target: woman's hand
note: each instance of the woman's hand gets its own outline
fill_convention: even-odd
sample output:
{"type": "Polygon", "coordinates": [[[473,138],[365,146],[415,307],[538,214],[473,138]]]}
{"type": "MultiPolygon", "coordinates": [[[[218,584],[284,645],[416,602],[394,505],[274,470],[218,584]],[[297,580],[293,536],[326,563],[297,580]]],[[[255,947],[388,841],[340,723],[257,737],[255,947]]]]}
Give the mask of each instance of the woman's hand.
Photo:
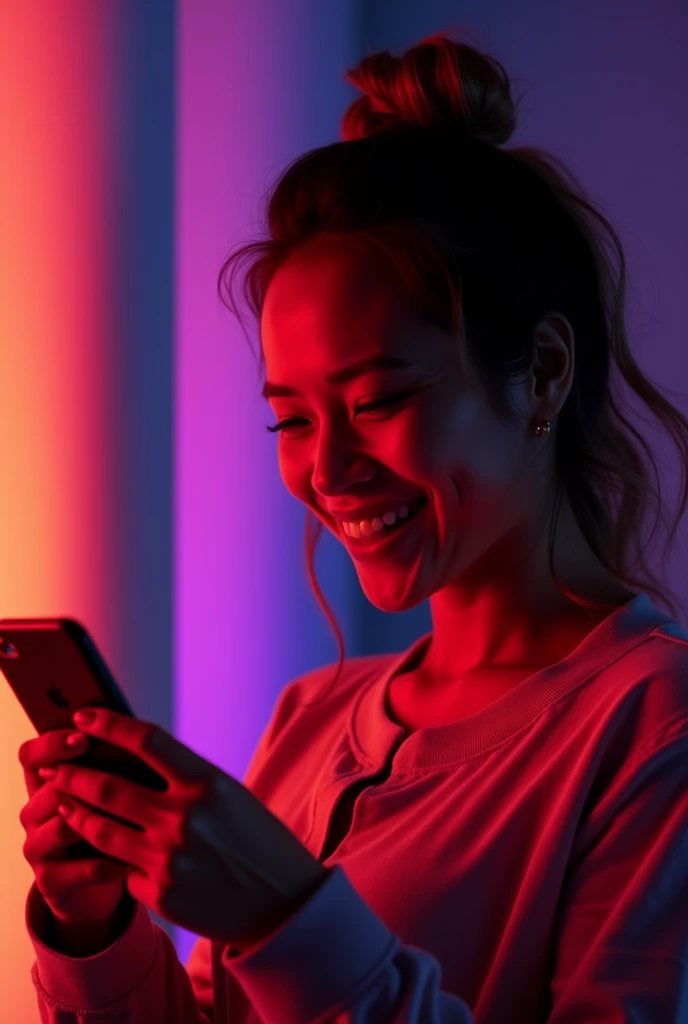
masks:
{"type": "Polygon", "coordinates": [[[245,786],[191,750],[159,726],[99,707],[87,710],[96,716],[91,724],[80,723],[74,715],[75,725],[84,733],[123,748],[137,756],[167,780],[169,788],[161,793],[111,774],[68,763],[58,765],[52,785],[66,797],[59,808],[73,830],[101,851],[131,866],[125,883],[130,895],[173,924],[210,939],[222,941],[241,951],[262,940],[294,914],[327,876],[328,871],[285,826],[245,786]],[[140,827],[140,831],[98,813],[99,809],[140,827]],[[72,813],[63,812],[62,805],[73,805],[72,813]]]}

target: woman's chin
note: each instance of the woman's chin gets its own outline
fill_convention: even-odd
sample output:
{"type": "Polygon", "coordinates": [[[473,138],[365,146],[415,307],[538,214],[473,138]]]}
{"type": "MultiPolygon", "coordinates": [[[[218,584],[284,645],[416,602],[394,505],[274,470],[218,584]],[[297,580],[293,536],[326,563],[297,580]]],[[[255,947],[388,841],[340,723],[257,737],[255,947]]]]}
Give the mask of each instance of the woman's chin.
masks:
{"type": "Polygon", "coordinates": [[[429,596],[427,593],[419,594],[417,588],[412,586],[409,590],[409,579],[405,579],[400,586],[404,589],[396,589],[389,580],[375,580],[369,572],[359,573],[359,582],[368,601],[377,609],[388,614],[396,614],[412,610],[417,607],[429,596]]]}

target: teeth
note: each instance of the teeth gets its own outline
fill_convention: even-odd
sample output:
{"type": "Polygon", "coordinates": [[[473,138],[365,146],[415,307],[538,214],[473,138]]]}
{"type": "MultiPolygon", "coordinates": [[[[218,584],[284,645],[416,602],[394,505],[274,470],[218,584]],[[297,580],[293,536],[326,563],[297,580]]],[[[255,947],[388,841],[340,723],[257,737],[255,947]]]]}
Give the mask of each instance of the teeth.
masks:
{"type": "MultiPolygon", "coordinates": [[[[381,517],[375,517],[371,520],[362,520],[358,522],[343,522],[342,527],[345,533],[354,539],[358,539],[371,536],[373,533],[382,531],[385,525],[390,526],[394,525],[397,519],[406,519],[409,514],[409,506],[403,505],[396,514],[393,512],[387,512],[381,517]]],[[[415,507],[416,502],[412,503],[415,507]]]]}

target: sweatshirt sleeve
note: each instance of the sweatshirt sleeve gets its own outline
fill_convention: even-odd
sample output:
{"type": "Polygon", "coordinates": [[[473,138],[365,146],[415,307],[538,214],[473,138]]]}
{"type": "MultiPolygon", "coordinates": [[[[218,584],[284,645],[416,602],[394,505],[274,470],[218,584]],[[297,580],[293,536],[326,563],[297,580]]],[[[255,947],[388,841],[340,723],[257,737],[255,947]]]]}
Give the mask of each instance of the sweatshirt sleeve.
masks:
{"type": "Polygon", "coordinates": [[[194,981],[180,963],[174,944],[165,931],[154,924],[145,906],[137,901],[134,913],[125,931],[110,947],[91,958],[73,958],[57,952],[45,944],[48,909],[34,881],[28,895],[26,906],[26,927],[37,956],[30,972],[37,993],[41,1024],[159,1024],[213,1024],[213,996],[210,978],[209,943],[196,951],[194,981]]]}
{"type": "MultiPolygon", "coordinates": [[[[584,1021],[647,1024],[688,1019],[688,723],[684,716],[647,743],[629,771],[603,795],[586,822],[562,892],[552,959],[548,1024],[572,1024],[584,1021]]],[[[300,911],[261,944],[225,963],[243,988],[263,1024],[302,1024],[305,1020],[343,1024],[469,1024],[474,1020],[469,1005],[456,995],[443,990],[441,964],[428,951],[402,944],[355,891],[342,868],[335,865],[326,880],[300,911]]],[[[504,1021],[514,1020],[513,1007],[504,1007],[504,1021]]]]}
{"type": "Polygon", "coordinates": [[[551,992],[553,1003],[551,1024],[568,1024],[575,1021],[633,1022],[637,1024],[688,1021],[688,720],[683,713],[648,741],[631,765],[598,801],[580,832],[560,901],[551,992]]]}

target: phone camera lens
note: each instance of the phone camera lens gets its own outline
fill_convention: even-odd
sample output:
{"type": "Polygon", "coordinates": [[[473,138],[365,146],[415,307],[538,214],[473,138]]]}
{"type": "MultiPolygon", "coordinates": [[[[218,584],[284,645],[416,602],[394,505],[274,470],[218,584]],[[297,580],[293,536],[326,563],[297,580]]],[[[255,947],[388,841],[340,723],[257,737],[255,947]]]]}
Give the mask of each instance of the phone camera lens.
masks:
{"type": "Polygon", "coordinates": [[[14,644],[9,641],[5,640],[0,637],[0,658],[17,658],[19,654],[14,644]]]}

